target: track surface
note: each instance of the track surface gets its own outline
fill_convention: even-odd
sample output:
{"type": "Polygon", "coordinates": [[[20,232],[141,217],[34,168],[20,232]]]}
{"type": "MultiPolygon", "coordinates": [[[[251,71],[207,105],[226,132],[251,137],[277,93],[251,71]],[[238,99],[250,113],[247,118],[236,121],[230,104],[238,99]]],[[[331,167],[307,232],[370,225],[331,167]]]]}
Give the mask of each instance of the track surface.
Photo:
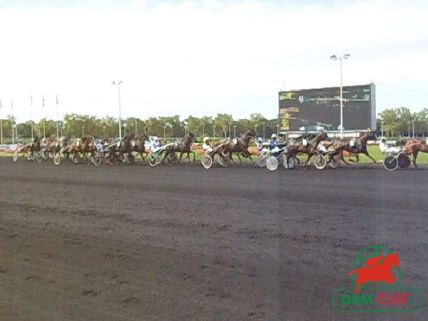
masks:
{"type": "Polygon", "coordinates": [[[384,244],[399,252],[404,283],[417,287],[428,297],[428,170],[403,170],[389,173],[378,167],[370,167],[319,171],[312,169],[280,170],[274,173],[248,166],[205,170],[201,166],[161,167],[152,169],[147,166],[99,167],[65,164],[55,168],[51,163],[38,164],[22,161],[14,164],[8,159],[0,159],[0,320],[151,320],[382,320],[426,320],[428,308],[406,314],[340,314],[332,308],[331,293],[348,280],[347,273],[358,250],[373,244],[384,244]]]}

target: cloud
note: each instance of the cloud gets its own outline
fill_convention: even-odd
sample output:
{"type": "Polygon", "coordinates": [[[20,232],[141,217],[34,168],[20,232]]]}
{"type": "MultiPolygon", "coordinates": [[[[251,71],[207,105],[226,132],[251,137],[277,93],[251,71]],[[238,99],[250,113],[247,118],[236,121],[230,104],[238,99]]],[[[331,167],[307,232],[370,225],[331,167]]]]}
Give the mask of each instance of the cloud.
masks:
{"type": "MultiPolygon", "coordinates": [[[[28,119],[29,94],[39,97],[44,93],[47,97],[46,115],[55,116],[54,96],[57,92],[61,98],[60,113],[82,112],[100,115],[117,115],[117,93],[110,81],[122,78],[123,114],[141,117],[171,114],[196,115],[230,112],[237,118],[247,116],[253,112],[261,112],[270,117],[275,117],[277,110],[277,91],[285,84],[287,89],[333,86],[338,84],[339,66],[328,58],[332,54],[351,53],[351,58],[344,63],[344,84],[360,84],[375,81],[378,85],[378,107],[388,107],[392,101],[404,105],[409,97],[405,93],[412,91],[412,100],[415,108],[425,107],[421,83],[428,81],[426,68],[428,29],[425,21],[428,5],[421,1],[348,1],[344,2],[300,1],[137,1],[95,1],[51,6],[48,2],[9,4],[3,2],[0,14],[0,37],[3,49],[0,53],[0,97],[5,101],[14,98],[18,119],[28,119]],[[403,95],[396,89],[402,87],[403,95]]],[[[40,106],[35,106],[35,117],[42,117],[40,106]]]]}

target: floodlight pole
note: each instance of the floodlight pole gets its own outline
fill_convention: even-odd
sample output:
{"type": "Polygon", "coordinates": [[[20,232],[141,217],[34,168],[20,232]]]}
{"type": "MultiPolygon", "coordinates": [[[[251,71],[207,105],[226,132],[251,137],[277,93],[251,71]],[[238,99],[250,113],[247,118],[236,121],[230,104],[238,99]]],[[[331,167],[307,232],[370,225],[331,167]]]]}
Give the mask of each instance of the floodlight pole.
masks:
{"type": "Polygon", "coordinates": [[[120,89],[120,85],[124,82],[120,80],[118,81],[113,81],[112,84],[117,86],[118,90],[118,98],[119,116],[118,122],[119,124],[119,138],[121,141],[122,137],[122,132],[121,115],[121,100],[120,89]]]}
{"type": "Polygon", "coordinates": [[[344,59],[348,59],[350,56],[350,54],[343,54],[343,55],[339,57],[335,55],[332,55],[330,58],[333,60],[339,60],[340,64],[340,136],[342,140],[343,138],[343,61],[344,59]]]}

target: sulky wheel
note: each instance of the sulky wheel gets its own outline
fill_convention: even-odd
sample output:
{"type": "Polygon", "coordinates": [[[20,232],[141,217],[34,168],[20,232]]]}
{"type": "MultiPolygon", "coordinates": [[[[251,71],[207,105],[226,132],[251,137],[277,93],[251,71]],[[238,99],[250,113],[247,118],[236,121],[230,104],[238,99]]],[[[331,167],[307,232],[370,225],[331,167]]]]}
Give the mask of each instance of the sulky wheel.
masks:
{"type": "Polygon", "coordinates": [[[91,158],[92,163],[97,167],[101,164],[104,157],[103,153],[101,152],[96,152],[94,156],[94,157],[91,158]]]}
{"type": "Polygon", "coordinates": [[[267,170],[274,171],[277,169],[279,163],[277,158],[275,156],[271,156],[267,159],[266,164],[267,170]]]}
{"type": "Polygon", "coordinates": [[[398,161],[397,157],[393,156],[389,156],[385,158],[383,162],[384,168],[389,171],[393,171],[397,169],[398,167],[398,161]]]}
{"type": "Polygon", "coordinates": [[[152,167],[154,167],[160,164],[162,160],[162,158],[160,154],[159,154],[155,156],[153,155],[151,155],[149,161],[149,165],[152,167]]]}
{"type": "Polygon", "coordinates": [[[399,167],[405,169],[403,168],[408,168],[410,166],[411,162],[409,157],[403,153],[400,153],[398,157],[398,165],[399,167]]]}
{"type": "Polygon", "coordinates": [[[61,161],[61,155],[58,151],[58,153],[55,153],[53,159],[53,161],[56,166],[60,165],[61,161]]]}
{"type": "Polygon", "coordinates": [[[201,163],[204,168],[206,169],[210,169],[212,167],[213,161],[212,157],[210,155],[206,154],[204,154],[201,159],[201,163]]]}
{"type": "Polygon", "coordinates": [[[325,156],[321,154],[315,156],[313,162],[314,162],[314,166],[318,169],[321,170],[325,168],[327,164],[327,160],[325,156]]]}
{"type": "Polygon", "coordinates": [[[16,162],[18,159],[18,151],[17,149],[14,153],[12,158],[13,162],[16,162]]]}
{"type": "Polygon", "coordinates": [[[257,157],[256,162],[257,166],[262,168],[266,166],[266,162],[269,156],[268,154],[261,154],[257,157]]]}

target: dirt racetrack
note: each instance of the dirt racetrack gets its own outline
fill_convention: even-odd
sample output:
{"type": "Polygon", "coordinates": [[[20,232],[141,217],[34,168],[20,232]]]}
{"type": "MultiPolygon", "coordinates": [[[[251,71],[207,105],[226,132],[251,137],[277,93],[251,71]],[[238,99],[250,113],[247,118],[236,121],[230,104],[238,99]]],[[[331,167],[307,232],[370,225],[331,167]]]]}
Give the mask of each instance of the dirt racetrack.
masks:
{"type": "Polygon", "coordinates": [[[299,320],[427,320],[428,311],[425,307],[414,313],[377,314],[339,313],[332,308],[332,292],[348,280],[347,274],[357,251],[369,245],[378,244],[389,246],[400,254],[403,282],[418,288],[428,298],[428,170],[400,170],[390,173],[376,166],[320,171],[313,169],[280,170],[273,172],[248,166],[205,170],[200,166],[189,165],[153,168],[145,166],[98,167],[66,164],[56,167],[50,163],[37,164],[20,160],[16,165],[8,159],[0,159],[0,320],[104,320],[196,320],[299,320]]]}

